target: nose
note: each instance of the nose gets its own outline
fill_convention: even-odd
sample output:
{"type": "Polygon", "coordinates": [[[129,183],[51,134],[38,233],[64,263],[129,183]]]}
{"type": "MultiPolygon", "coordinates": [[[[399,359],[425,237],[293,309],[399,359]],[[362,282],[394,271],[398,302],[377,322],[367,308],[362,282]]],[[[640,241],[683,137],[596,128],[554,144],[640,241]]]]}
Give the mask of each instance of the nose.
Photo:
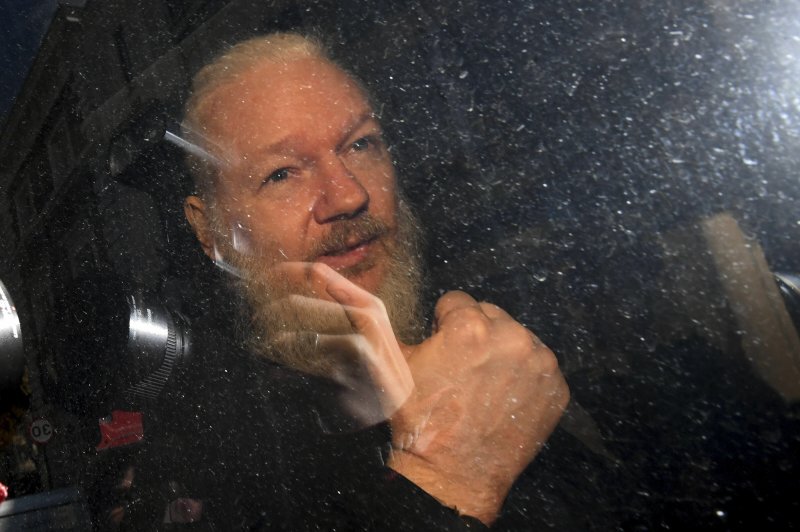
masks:
{"type": "Polygon", "coordinates": [[[369,203],[369,194],[358,179],[336,155],[332,154],[325,162],[319,165],[320,193],[314,205],[313,210],[315,221],[320,224],[341,220],[353,218],[366,211],[369,203]]]}

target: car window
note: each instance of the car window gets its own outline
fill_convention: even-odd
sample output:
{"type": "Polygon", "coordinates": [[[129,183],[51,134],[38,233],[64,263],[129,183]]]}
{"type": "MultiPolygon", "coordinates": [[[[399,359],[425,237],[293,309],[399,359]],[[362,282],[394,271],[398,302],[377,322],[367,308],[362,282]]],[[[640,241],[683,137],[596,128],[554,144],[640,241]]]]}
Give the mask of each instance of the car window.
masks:
{"type": "MultiPolygon", "coordinates": [[[[230,255],[263,247],[294,261],[326,262],[370,291],[369,267],[351,269],[343,256],[392,234],[393,226],[356,225],[307,257],[291,246],[314,237],[312,225],[388,212],[395,183],[419,230],[422,273],[418,319],[405,337],[392,322],[403,348],[437,333],[436,305],[447,291],[459,290],[500,307],[551,349],[569,390],[569,405],[505,494],[493,528],[623,529],[695,527],[730,529],[791,525],[797,505],[798,400],[800,396],[800,206],[797,57],[800,51],[800,6],[791,1],[479,2],[283,2],[144,0],[137,2],[66,1],[3,5],[2,53],[5,70],[0,161],[0,483],[10,490],[0,507],[0,528],[82,530],[92,523],[110,530],[149,516],[154,527],[197,521],[222,528],[272,525],[297,492],[321,498],[310,486],[363,450],[383,445],[409,391],[389,410],[329,388],[327,379],[305,374],[268,397],[276,369],[236,353],[253,351],[253,319],[237,294],[249,261],[228,261],[230,255]],[[298,74],[286,66],[278,75],[222,85],[241,92],[242,109],[209,97],[201,127],[184,115],[195,73],[238,42],[276,31],[314,34],[330,50],[343,76],[317,67],[307,90],[329,87],[309,97],[297,83],[290,94],[308,113],[260,115],[248,98],[298,74]],[[211,167],[219,208],[196,226],[191,211],[211,206],[197,164],[211,167]],[[212,510],[230,504],[257,506],[269,498],[248,524],[212,510]],[[358,186],[330,169],[314,202],[306,193],[332,161],[342,161],[358,186]],[[300,123],[309,123],[291,149],[266,142],[300,123]],[[305,422],[322,429],[325,451],[301,435],[305,422]],[[316,390],[320,405],[304,408],[305,390],[316,390]],[[229,231],[229,249],[213,237],[229,231]],[[188,195],[207,200],[201,204],[183,203],[188,195]],[[342,408],[357,419],[340,419],[342,408]]],[[[339,490],[361,505],[346,517],[368,529],[394,513],[380,509],[393,494],[361,486],[339,490]],[[370,492],[381,503],[362,502],[370,492]]],[[[400,506],[437,528],[444,519],[413,496],[400,506]]],[[[320,350],[320,337],[311,324],[301,330],[304,350],[320,350]]],[[[431,374],[410,363],[415,389],[431,374]]],[[[355,394],[363,375],[342,385],[355,394]]],[[[458,507],[412,481],[444,506],[458,507]]],[[[377,291],[393,313],[388,290],[377,291]]]]}

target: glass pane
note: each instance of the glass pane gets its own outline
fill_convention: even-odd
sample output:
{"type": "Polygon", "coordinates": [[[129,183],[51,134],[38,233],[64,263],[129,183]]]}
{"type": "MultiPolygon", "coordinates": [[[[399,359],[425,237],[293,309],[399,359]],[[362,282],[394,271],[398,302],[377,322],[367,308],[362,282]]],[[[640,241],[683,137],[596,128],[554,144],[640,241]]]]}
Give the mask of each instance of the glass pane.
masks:
{"type": "Polygon", "coordinates": [[[252,2],[241,0],[145,0],[134,2],[0,2],[3,62],[0,217],[0,350],[0,483],[9,486],[9,501],[0,504],[0,528],[117,529],[241,528],[452,529],[480,523],[502,530],[791,527],[797,509],[800,286],[799,98],[800,6],[796,1],[476,2],[252,2]],[[275,41],[274,31],[315,36],[318,41],[275,41]]]}

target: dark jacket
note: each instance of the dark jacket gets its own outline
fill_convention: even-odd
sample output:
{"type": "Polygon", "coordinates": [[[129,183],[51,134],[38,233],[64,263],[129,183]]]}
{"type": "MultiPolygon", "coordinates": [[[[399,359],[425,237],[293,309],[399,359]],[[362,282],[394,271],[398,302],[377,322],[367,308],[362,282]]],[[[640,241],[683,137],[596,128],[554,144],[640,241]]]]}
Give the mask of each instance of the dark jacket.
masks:
{"type": "Polygon", "coordinates": [[[202,521],[187,528],[214,530],[459,530],[484,528],[477,520],[461,518],[454,510],[443,506],[406,479],[384,466],[390,434],[387,424],[357,430],[336,404],[336,383],[290,370],[247,352],[236,333],[235,311],[222,303],[193,323],[195,341],[192,361],[146,428],[150,438],[136,458],[140,475],[141,508],[134,529],[145,530],[160,525],[169,498],[186,497],[203,501],[202,521]]]}

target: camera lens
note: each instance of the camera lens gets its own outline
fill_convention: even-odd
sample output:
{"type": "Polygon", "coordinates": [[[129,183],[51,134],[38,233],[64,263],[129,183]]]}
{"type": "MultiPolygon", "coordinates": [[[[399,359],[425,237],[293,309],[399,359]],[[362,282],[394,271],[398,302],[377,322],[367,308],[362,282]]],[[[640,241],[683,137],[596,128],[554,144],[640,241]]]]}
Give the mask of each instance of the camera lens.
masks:
{"type": "Polygon", "coordinates": [[[186,364],[190,354],[189,323],[181,314],[167,307],[156,294],[151,292],[126,290],[114,277],[96,274],[77,281],[68,292],[64,306],[57,314],[57,339],[50,371],[50,389],[55,399],[71,411],[92,416],[103,415],[112,409],[146,409],[155,407],[165,388],[175,383],[174,375],[181,365],[186,364]]]}
{"type": "Polygon", "coordinates": [[[132,384],[123,392],[126,399],[132,403],[139,404],[156,400],[164,389],[176,369],[187,361],[190,355],[188,324],[185,318],[177,312],[173,312],[155,301],[149,301],[141,294],[128,296],[129,320],[127,346],[126,352],[129,363],[125,371],[125,378],[132,384]]]}

